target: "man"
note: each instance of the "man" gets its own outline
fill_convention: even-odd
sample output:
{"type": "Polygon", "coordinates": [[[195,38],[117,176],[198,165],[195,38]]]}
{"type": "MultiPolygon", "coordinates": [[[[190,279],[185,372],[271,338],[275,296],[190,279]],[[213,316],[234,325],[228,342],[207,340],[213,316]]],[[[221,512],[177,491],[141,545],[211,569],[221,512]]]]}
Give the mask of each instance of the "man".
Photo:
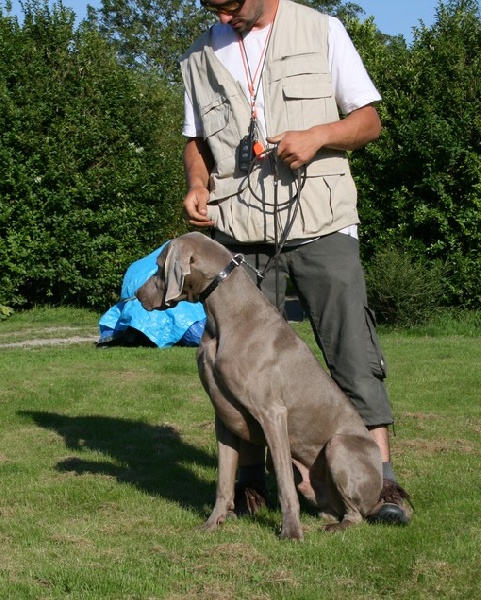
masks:
{"type": "MultiPolygon", "coordinates": [[[[403,524],[410,522],[410,513],[403,500],[410,498],[396,482],[390,461],[388,426],[394,421],[383,381],[386,369],[375,331],[374,318],[367,305],[364,277],[359,257],[357,198],[346,155],[380,136],[381,124],[374,104],[381,99],[340,21],[288,0],[200,0],[203,7],[217,15],[219,22],[197,40],[180,61],[185,85],[184,160],[188,189],[183,205],[186,218],[193,227],[213,228],[214,237],[234,252],[241,252],[252,267],[251,275],[268,298],[283,311],[286,276],[293,281],[333,378],[349,397],[381,451],[383,466],[383,507],[373,520],[403,524]]],[[[264,454],[256,447],[244,443],[241,449],[236,505],[245,491],[248,504],[264,496],[264,454]]]]}

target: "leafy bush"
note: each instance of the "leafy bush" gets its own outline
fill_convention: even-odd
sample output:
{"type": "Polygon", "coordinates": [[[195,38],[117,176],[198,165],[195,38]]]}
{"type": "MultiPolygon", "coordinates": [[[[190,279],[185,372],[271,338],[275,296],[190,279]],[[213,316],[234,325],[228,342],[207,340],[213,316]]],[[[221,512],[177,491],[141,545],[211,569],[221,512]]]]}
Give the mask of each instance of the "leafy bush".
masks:
{"type": "Polygon", "coordinates": [[[359,201],[363,230],[363,258],[367,263],[378,248],[393,246],[402,249],[412,255],[422,255],[433,261],[437,259],[449,264],[451,275],[445,298],[445,304],[473,308],[481,306],[481,158],[480,151],[481,129],[481,21],[479,2],[475,0],[451,0],[439,3],[435,24],[429,28],[422,25],[415,30],[413,46],[409,49],[402,38],[386,39],[369,23],[352,25],[352,34],[384,99],[379,106],[383,127],[381,138],[353,156],[353,168],[360,193],[359,201]]]}
{"type": "Polygon", "coordinates": [[[61,6],[43,7],[27,5],[23,27],[11,18],[0,18],[0,44],[2,55],[0,67],[0,122],[1,128],[0,153],[3,169],[0,185],[0,302],[22,307],[50,303],[103,308],[116,301],[123,273],[132,261],[148,253],[166,239],[185,231],[180,209],[183,190],[181,155],[182,98],[180,93],[157,78],[119,65],[113,51],[95,28],[85,23],[74,32],[74,14],[61,6]]]}
{"type": "Polygon", "coordinates": [[[12,308],[0,304],[0,320],[5,320],[13,314],[14,312],[12,308]]]}
{"type": "Polygon", "coordinates": [[[419,259],[413,259],[407,254],[394,248],[389,248],[378,250],[365,270],[370,308],[373,308],[380,323],[402,327],[409,327],[427,323],[441,304],[445,287],[446,267],[439,261],[432,263],[419,259]]]}

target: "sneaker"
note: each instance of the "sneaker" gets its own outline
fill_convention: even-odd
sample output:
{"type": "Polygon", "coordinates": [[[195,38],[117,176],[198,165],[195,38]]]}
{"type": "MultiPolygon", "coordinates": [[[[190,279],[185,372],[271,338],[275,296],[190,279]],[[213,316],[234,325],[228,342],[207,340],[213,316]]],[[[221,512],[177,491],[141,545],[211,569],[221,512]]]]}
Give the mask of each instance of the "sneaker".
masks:
{"type": "Polygon", "coordinates": [[[367,519],[370,523],[379,523],[399,525],[408,525],[411,520],[414,508],[409,495],[405,490],[394,481],[384,478],[381,493],[381,500],[382,504],[379,510],[375,513],[368,516],[367,519]]]}

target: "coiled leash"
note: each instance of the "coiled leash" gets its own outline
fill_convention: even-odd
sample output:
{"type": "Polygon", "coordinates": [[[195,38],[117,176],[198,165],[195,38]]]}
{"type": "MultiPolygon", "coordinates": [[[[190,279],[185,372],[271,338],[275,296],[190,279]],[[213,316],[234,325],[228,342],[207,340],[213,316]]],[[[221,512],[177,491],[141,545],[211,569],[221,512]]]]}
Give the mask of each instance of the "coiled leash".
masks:
{"type": "Polygon", "coordinates": [[[262,280],[273,267],[275,268],[275,277],[276,307],[280,310],[280,277],[279,258],[287,241],[297,216],[300,206],[301,192],[305,184],[307,178],[307,174],[305,166],[297,169],[297,189],[295,195],[280,206],[278,199],[279,173],[279,159],[277,149],[277,145],[254,157],[250,164],[247,175],[248,183],[248,188],[253,197],[261,203],[264,207],[264,212],[267,213],[267,207],[272,206],[274,222],[274,254],[270,256],[262,272],[243,260],[244,264],[256,273],[257,277],[262,280]],[[268,203],[264,197],[259,197],[253,188],[251,182],[251,176],[257,160],[267,158],[270,160],[274,177],[274,197],[272,205],[268,203]],[[285,226],[281,234],[279,234],[279,212],[282,207],[288,210],[285,226]]]}

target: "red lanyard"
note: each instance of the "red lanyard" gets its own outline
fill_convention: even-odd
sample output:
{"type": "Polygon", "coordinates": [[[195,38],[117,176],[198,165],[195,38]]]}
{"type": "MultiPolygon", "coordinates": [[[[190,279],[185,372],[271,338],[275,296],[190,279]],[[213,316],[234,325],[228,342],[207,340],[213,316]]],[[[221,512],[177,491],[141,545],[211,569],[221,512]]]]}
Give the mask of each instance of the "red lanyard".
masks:
{"type": "Polygon", "coordinates": [[[265,63],[265,59],[268,46],[279,3],[277,2],[275,15],[269,26],[269,30],[266,36],[263,49],[253,77],[250,70],[248,59],[242,35],[239,35],[239,46],[247,81],[250,100],[251,114],[249,129],[249,133],[247,137],[247,156],[251,152],[257,157],[261,156],[264,151],[264,145],[259,141],[258,134],[257,119],[256,100],[262,78],[262,73],[265,63]]]}
{"type": "Polygon", "coordinates": [[[265,62],[265,58],[266,52],[272,29],[273,23],[271,23],[269,29],[260,58],[253,77],[252,77],[243,38],[241,35],[239,38],[239,44],[247,81],[251,107],[251,117],[255,119],[257,118],[255,103],[260,83],[260,75],[262,72],[265,62]],[[259,80],[257,84],[257,89],[255,89],[255,84],[259,75],[259,80]]]}

